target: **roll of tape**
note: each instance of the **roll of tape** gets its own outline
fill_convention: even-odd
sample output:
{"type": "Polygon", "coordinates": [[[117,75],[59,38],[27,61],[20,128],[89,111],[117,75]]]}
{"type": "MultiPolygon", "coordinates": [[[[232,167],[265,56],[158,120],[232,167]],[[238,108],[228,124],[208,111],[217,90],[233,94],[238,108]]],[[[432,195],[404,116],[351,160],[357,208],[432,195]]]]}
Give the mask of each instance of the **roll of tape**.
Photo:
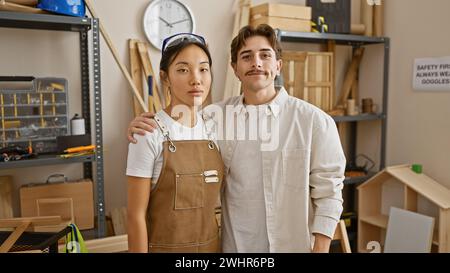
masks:
{"type": "Polygon", "coordinates": [[[71,120],[71,135],[85,135],[85,120],[82,118],[77,115],[79,114],[75,114],[75,115],[71,120]]]}

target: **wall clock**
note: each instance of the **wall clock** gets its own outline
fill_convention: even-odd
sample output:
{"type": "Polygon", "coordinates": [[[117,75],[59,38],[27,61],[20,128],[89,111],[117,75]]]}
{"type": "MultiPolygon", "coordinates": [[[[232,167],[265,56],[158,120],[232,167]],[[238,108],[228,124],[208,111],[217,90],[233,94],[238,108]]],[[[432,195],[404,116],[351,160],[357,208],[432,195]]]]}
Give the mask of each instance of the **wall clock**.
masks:
{"type": "Polygon", "coordinates": [[[154,47],[160,50],[164,39],[175,34],[184,32],[191,33],[195,32],[195,23],[193,15],[190,9],[184,4],[177,0],[153,0],[145,10],[143,23],[144,25],[144,30],[148,40],[154,47]]]}

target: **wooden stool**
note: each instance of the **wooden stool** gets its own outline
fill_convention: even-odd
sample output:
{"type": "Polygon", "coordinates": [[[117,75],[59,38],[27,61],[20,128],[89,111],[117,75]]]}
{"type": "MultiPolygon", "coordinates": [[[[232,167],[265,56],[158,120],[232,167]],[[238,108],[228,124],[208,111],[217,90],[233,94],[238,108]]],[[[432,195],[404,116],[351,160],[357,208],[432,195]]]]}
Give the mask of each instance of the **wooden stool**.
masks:
{"type": "Polygon", "coordinates": [[[351,248],[349,242],[348,236],[344,220],[340,220],[340,221],[337,226],[334,236],[333,240],[339,240],[343,253],[352,253],[351,248]]]}

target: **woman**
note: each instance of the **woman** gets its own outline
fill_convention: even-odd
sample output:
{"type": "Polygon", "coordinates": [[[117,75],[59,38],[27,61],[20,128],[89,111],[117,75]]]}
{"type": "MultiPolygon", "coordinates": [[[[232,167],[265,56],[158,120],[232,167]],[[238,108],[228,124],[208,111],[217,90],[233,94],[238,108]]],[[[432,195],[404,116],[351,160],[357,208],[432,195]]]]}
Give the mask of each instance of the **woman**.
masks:
{"type": "Polygon", "coordinates": [[[129,144],[127,168],[128,184],[128,240],[130,252],[219,252],[218,224],[214,215],[224,171],[223,162],[217,147],[213,140],[214,136],[208,130],[197,108],[204,103],[211,89],[212,77],[211,68],[212,60],[204,39],[194,34],[178,34],[166,39],[163,44],[160,66],[160,75],[162,83],[168,88],[171,95],[171,104],[166,108],[156,113],[155,119],[159,127],[158,131],[137,137],[137,144],[129,144]]]}

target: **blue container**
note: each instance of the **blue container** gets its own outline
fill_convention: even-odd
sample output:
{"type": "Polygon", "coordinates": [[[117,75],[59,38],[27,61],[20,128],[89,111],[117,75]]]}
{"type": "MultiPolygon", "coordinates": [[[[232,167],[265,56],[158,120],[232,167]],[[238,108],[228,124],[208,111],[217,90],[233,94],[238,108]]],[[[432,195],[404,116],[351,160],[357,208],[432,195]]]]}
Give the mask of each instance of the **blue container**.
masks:
{"type": "Polygon", "coordinates": [[[55,13],[79,17],[85,17],[85,4],[83,0],[39,0],[37,7],[43,10],[44,10],[55,13]]]}

